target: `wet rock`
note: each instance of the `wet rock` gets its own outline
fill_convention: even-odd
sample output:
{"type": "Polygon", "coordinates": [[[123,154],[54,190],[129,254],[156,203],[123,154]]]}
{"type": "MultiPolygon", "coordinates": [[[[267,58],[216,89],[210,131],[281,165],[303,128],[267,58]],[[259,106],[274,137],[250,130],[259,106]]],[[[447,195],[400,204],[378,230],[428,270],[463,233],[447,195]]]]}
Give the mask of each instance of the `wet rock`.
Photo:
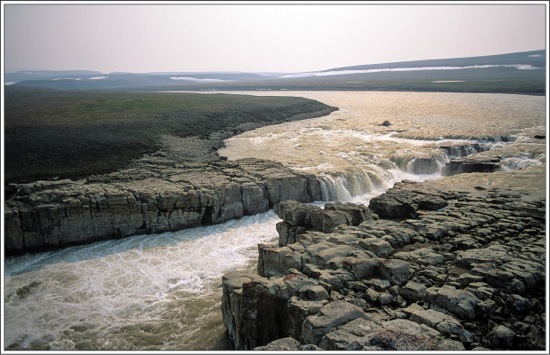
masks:
{"type": "Polygon", "coordinates": [[[479,158],[475,159],[469,158],[456,158],[458,159],[453,159],[443,167],[442,172],[441,172],[443,176],[450,176],[458,174],[467,173],[471,173],[480,172],[489,173],[497,171],[500,167],[500,158],[479,158]]]}
{"type": "Polygon", "coordinates": [[[418,157],[413,160],[412,165],[412,169],[414,174],[431,174],[435,173],[439,171],[439,165],[437,160],[435,157],[423,158],[418,157]]]}

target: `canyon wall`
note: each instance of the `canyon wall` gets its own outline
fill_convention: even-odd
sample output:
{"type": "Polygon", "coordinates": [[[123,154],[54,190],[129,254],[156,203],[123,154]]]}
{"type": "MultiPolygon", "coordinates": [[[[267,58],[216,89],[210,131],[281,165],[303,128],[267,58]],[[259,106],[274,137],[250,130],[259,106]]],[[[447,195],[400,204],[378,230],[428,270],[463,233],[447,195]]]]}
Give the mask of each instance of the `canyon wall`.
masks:
{"type": "Polygon", "coordinates": [[[6,201],[4,217],[5,223],[5,255],[21,254],[30,251],[40,251],[141,234],[157,233],[219,223],[267,211],[280,201],[291,200],[310,202],[323,199],[319,182],[313,175],[298,174],[277,163],[248,159],[235,163],[221,160],[207,165],[163,167],[157,170],[123,171],[109,176],[93,177],[78,181],[66,180],[37,182],[18,186],[18,192],[6,201]]]}
{"type": "Polygon", "coordinates": [[[228,333],[237,350],[416,351],[428,350],[435,351],[541,350],[545,348],[545,319],[546,211],[544,166],[510,173],[505,172],[462,174],[424,183],[402,182],[370,201],[369,207],[346,204],[328,205],[323,209],[290,201],[275,204],[274,211],[284,220],[278,224],[279,240],[278,244],[260,244],[257,274],[235,271],[223,276],[222,312],[228,333]]]}

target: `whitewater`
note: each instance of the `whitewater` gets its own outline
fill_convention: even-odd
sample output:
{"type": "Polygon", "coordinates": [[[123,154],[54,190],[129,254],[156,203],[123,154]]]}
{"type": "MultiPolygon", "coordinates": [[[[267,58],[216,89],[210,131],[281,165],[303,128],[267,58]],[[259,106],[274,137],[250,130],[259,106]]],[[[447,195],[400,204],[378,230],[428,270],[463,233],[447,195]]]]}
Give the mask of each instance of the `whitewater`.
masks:
{"type": "MultiPolygon", "coordinates": [[[[143,235],[54,251],[7,258],[4,262],[4,350],[229,350],[221,315],[221,276],[233,270],[256,270],[257,243],[272,243],[277,241],[276,225],[280,220],[273,211],[222,224],[153,235],[143,235]]],[[[316,174],[320,180],[324,201],[350,201],[367,204],[371,198],[384,192],[396,182],[406,179],[419,181],[440,178],[442,167],[450,158],[495,149],[503,150],[536,133],[545,132],[545,97],[485,94],[346,92],[285,92],[248,92],[244,94],[308,97],[340,108],[329,116],[259,128],[229,139],[219,153],[231,160],[252,157],[278,161],[296,170],[316,174]],[[515,142],[509,142],[501,137],[512,137],[515,142]]],[[[544,163],[544,154],[507,157],[507,170],[544,163]]]]}

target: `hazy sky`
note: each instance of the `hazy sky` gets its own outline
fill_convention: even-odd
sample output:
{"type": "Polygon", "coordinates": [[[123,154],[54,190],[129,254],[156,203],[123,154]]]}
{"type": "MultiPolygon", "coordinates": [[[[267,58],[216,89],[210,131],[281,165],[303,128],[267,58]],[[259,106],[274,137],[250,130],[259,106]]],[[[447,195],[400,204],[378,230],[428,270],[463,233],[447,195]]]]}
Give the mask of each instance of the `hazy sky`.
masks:
{"type": "Polygon", "coordinates": [[[5,69],[86,69],[107,72],[201,71],[296,72],[328,69],[334,67],[413,60],[464,57],[546,49],[545,27],[547,10],[544,2],[476,3],[396,4],[348,3],[268,4],[231,3],[227,4],[167,2],[161,5],[143,2],[110,4],[66,3],[26,4],[22,2],[3,1],[4,31],[3,53],[5,69]]]}

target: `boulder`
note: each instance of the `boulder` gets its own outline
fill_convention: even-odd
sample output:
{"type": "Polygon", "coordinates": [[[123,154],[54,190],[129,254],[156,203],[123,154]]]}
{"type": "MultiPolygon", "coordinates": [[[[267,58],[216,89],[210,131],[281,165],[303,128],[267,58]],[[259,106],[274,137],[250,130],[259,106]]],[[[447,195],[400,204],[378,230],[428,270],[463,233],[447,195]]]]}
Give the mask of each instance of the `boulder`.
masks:
{"type": "Polygon", "coordinates": [[[280,236],[281,244],[289,240],[295,240],[295,236],[302,233],[302,230],[295,229],[294,227],[302,227],[306,230],[320,231],[326,233],[333,232],[338,225],[358,225],[362,223],[373,219],[372,213],[367,207],[350,203],[330,203],[326,205],[324,209],[317,206],[309,205],[292,200],[287,200],[276,204],[273,208],[275,213],[289,226],[280,226],[280,236]]]}
{"type": "Polygon", "coordinates": [[[414,201],[410,199],[392,196],[384,194],[370,200],[369,204],[369,208],[380,217],[390,219],[412,218],[416,218],[417,215],[414,201]]]}
{"type": "Polygon", "coordinates": [[[473,294],[467,291],[454,288],[455,287],[431,287],[426,290],[425,300],[433,307],[448,311],[458,316],[463,319],[474,319],[476,315],[475,308],[479,301],[473,294]]]}
{"type": "Polygon", "coordinates": [[[491,331],[488,335],[486,340],[488,344],[491,348],[504,349],[512,349],[514,341],[515,334],[512,330],[505,326],[501,325],[496,325],[491,331]]]}
{"type": "Polygon", "coordinates": [[[426,326],[404,319],[396,319],[382,323],[380,328],[372,331],[358,340],[348,345],[348,350],[379,351],[457,351],[461,351],[465,350],[463,344],[458,341],[445,339],[439,332],[426,326]]]}
{"type": "Polygon", "coordinates": [[[292,351],[299,350],[300,346],[301,346],[300,342],[295,339],[291,337],[288,337],[275,340],[266,345],[257,347],[252,350],[256,351],[292,351]]]}
{"type": "Polygon", "coordinates": [[[426,286],[422,284],[410,281],[400,289],[400,295],[405,299],[413,302],[417,301],[422,300],[426,293],[426,286]]]}
{"type": "Polygon", "coordinates": [[[396,259],[379,259],[378,270],[378,274],[385,278],[395,285],[401,285],[405,283],[412,275],[412,271],[408,263],[404,261],[396,259]]]}
{"type": "Polygon", "coordinates": [[[348,350],[349,345],[355,342],[359,342],[361,338],[367,335],[373,331],[381,328],[380,323],[370,319],[358,318],[335,328],[322,337],[319,343],[319,347],[325,350],[345,351],[348,350]]]}
{"type": "Polygon", "coordinates": [[[321,338],[331,330],[352,320],[359,318],[366,318],[366,316],[362,309],[350,303],[343,301],[335,301],[329,303],[320,309],[319,315],[313,315],[306,318],[302,325],[302,342],[319,345],[321,338]]]}

